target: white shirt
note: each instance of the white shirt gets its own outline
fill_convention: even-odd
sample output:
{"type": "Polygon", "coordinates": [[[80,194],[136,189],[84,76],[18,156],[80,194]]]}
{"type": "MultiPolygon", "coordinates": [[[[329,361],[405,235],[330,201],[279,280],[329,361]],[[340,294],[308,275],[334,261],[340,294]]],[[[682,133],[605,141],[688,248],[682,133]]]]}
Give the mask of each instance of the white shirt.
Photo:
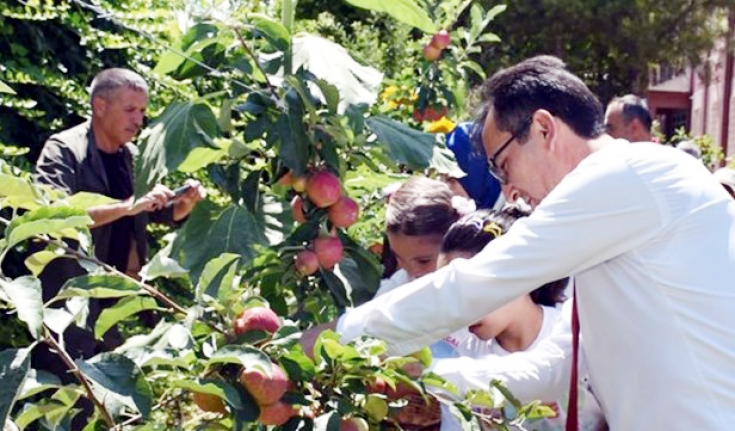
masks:
{"type": "MultiPolygon", "coordinates": [[[[338,329],[346,341],[365,333],[385,340],[395,354],[410,353],[475,320],[538,285],[573,274],[576,279],[579,315],[591,385],[613,431],[646,430],[687,431],[691,430],[730,431],[735,423],[735,203],[700,162],[681,151],[654,144],[629,144],[617,141],[589,155],[551,191],[531,215],[515,223],[508,233],[495,240],[471,260],[457,259],[446,267],[350,311],[340,319],[338,329]]],[[[535,378],[544,379],[544,368],[537,368],[535,378]]]]}

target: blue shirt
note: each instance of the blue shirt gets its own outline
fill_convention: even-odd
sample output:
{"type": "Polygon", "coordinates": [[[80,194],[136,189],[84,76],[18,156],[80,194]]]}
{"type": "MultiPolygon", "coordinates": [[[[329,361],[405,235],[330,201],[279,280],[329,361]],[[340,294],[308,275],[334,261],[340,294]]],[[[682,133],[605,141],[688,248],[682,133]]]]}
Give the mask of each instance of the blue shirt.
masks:
{"type": "Polygon", "coordinates": [[[465,122],[460,124],[447,135],[446,145],[454,154],[459,166],[467,175],[458,180],[468,194],[475,202],[478,209],[493,207],[501,192],[500,182],[488,172],[486,152],[474,148],[469,137],[473,123],[465,122]]]}

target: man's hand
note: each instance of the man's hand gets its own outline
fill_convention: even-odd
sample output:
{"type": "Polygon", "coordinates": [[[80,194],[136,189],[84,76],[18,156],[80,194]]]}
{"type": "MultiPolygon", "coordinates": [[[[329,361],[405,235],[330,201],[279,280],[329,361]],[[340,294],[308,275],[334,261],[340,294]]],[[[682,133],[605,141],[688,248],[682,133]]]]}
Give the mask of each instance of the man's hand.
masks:
{"type": "Polygon", "coordinates": [[[130,207],[127,215],[136,215],[144,211],[148,212],[158,210],[164,207],[167,203],[175,194],[166,186],[158,184],[144,196],[137,200],[132,197],[126,201],[130,207]]]}
{"type": "Polygon", "coordinates": [[[198,202],[202,200],[206,197],[206,191],[199,181],[192,179],[187,179],[184,184],[192,187],[174,200],[173,203],[174,210],[173,215],[173,219],[177,221],[181,220],[188,216],[198,202]]]}

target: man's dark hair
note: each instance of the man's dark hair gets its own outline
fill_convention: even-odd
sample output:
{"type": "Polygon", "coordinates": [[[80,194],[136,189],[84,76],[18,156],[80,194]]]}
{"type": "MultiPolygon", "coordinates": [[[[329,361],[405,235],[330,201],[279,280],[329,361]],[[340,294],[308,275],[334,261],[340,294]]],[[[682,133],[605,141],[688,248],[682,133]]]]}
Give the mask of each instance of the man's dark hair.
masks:
{"type": "Polygon", "coordinates": [[[610,104],[617,103],[622,105],[622,113],[623,119],[626,125],[635,119],[638,119],[646,130],[650,130],[652,126],[652,119],[646,100],[633,94],[629,94],[612,99],[610,104]]]}
{"type": "MultiPolygon", "coordinates": [[[[563,61],[555,57],[545,55],[531,58],[511,67],[499,71],[486,81],[480,91],[480,104],[475,122],[472,139],[475,146],[482,147],[482,129],[488,114],[492,112],[498,128],[503,131],[515,132],[519,131],[537,109],[545,109],[568,125],[577,135],[587,138],[595,138],[605,133],[604,114],[603,106],[597,98],[578,77],[567,70],[563,61]]],[[[521,129],[518,137],[522,143],[529,131],[521,129]]]]}

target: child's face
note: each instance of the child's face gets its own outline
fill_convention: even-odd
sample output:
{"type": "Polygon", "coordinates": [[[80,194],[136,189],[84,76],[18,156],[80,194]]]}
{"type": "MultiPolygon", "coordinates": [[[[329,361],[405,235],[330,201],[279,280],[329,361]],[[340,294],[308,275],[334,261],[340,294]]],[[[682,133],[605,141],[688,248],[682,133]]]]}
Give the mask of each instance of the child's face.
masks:
{"type": "Polygon", "coordinates": [[[432,272],[436,270],[437,258],[441,247],[442,235],[420,235],[414,236],[399,234],[388,232],[387,235],[390,246],[397,260],[398,266],[406,271],[411,279],[417,278],[432,272]]]}
{"type": "MultiPolygon", "coordinates": [[[[513,310],[506,306],[504,306],[486,315],[477,322],[469,326],[468,330],[480,339],[487,341],[495,338],[507,328],[508,322],[513,317],[508,313],[513,310]]],[[[453,260],[459,258],[468,259],[473,257],[474,253],[462,252],[441,253],[437,260],[437,269],[441,268],[447,265],[453,260]]]]}

